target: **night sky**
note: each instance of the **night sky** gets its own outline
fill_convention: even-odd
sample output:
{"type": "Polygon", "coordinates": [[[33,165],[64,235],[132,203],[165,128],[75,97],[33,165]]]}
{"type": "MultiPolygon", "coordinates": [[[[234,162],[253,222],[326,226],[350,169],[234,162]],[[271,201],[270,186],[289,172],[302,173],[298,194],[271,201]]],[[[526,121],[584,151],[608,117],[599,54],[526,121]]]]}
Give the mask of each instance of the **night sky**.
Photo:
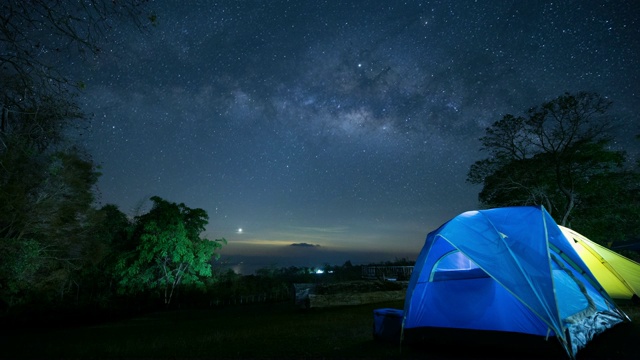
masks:
{"type": "Polygon", "coordinates": [[[156,195],[167,200],[206,210],[211,217],[206,236],[229,240],[221,251],[223,263],[246,274],[261,267],[340,265],[349,260],[356,264],[406,258],[415,260],[427,233],[461,212],[478,208],[478,187],[465,182],[470,164],[487,156],[479,150],[484,129],[508,112],[516,115],[566,92],[595,91],[614,101],[613,114],[621,120],[616,145],[637,156],[640,104],[640,1],[295,1],[152,1],[151,6],[158,14],[158,25],[143,32],[121,24],[109,36],[109,45],[98,57],[73,66],[74,73],[88,85],[79,98],[84,111],[93,115],[81,139],[103,172],[99,182],[100,204],[113,203],[130,216],[149,207],[148,197],[156,195]]]}

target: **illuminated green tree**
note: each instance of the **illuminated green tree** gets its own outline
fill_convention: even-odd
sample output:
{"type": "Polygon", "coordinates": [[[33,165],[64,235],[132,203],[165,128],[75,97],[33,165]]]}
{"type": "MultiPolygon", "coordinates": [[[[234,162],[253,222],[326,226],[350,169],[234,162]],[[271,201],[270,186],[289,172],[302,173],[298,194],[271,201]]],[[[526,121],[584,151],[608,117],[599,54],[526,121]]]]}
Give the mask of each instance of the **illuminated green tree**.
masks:
{"type": "Polygon", "coordinates": [[[156,196],[151,198],[154,204],[149,212],[136,218],[131,238],[136,244],[135,250],[124,254],[117,263],[116,271],[120,277],[120,291],[124,293],[136,293],[148,290],[161,290],[165,305],[169,305],[176,289],[182,284],[187,285],[204,286],[203,278],[212,277],[211,261],[220,257],[215,251],[226,243],[226,239],[211,240],[199,237],[208,222],[208,214],[202,209],[192,209],[182,204],[171,203],[156,196]]]}

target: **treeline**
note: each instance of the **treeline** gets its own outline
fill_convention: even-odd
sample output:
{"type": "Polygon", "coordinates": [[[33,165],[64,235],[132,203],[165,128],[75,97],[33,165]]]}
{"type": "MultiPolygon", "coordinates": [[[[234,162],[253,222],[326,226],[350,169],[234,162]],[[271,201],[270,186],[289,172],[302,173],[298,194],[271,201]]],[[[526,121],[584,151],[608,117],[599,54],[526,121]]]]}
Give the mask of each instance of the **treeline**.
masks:
{"type": "MultiPolygon", "coordinates": [[[[79,269],[72,279],[45,288],[35,287],[24,287],[21,292],[13,294],[14,304],[4,303],[5,309],[0,318],[6,323],[46,326],[58,326],[93,323],[114,320],[156,311],[179,309],[239,306],[258,303],[295,302],[295,284],[300,283],[322,285],[329,285],[362,280],[362,267],[367,266],[401,266],[414,265],[413,261],[403,259],[363,265],[353,265],[350,260],[341,265],[324,265],[322,274],[317,273],[317,268],[291,266],[278,268],[274,266],[260,269],[250,275],[240,275],[215,260],[215,255],[199,264],[210,271],[206,276],[193,276],[190,281],[173,285],[160,275],[165,272],[158,267],[168,259],[163,258],[148,262],[146,269],[157,275],[154,280],[144,283],[139,271],[135,277],[127,279],[125,274],[141,267],[137,265],[119,269],[121,261],[135,262],[146,255],[132,250],[134,244],[141,248],[142,237],[137,235],[144,227],[143,223],[156,214],[153,209],[149,213],[129,220],[111,204],[96,211],[111,220],[102,224],[95,234],[101,239],[108,240],[101,256],[102,261],[84,269],[79,269]],[[167,293],[173,294],[170,302],[164,302],[167,293]],[[133,283],[138,283],[132,291],[133,283]]],[[[178,206],[156,198],[155,210],[164,206],[178,206]]],[[[219,241],[212,241],[214,250],[221,245],[219,241]]],[[[167,250],[158,248],[158,255],[167,250]]],[[[173,267],[174,271],[180,267],[176,262],[173,267]]]]}
{"type": "MultiPolygon", "coordinates": [[[[11,221],[15,216],[8,212],[0,212],[0,222],[3,226],[0,250],[3,260],[0,266],[0,298],[5,316],[25,318],[55,314],[74,314],[91,315],[126,313],[147,308],[169,307],[179,287],[194,291],[206,292],[216,280],[212,266],[218,257],[216,250],[226,243],[224,239],[211,240],[200,236],[209,220],[205,211],[170,202],[157,197],[151,197],[153,205],[147,213],[130,218],[110,204],[96,210],[88,206],[70,213],[68,220],[60,219],[61,213],[54,212],[43,218],[40,227],[33,227],[31,221],[11,221]]],[[[25,209],[24,217],[28,218],[33,210],[25,209]]]]}
{"type": "Polygon", "coordinates": [[[295,293],[294,284],[334,284],[362,280],[362,268],[366,266],[412,266],[416,262],[402,258],[384,262],[359,265],[355,265],[348,261],[341,265],[334,265],[326,264],[322,267],[323,273],[317,273],[317,268],[291,266],[278,268],[274,266],[258,269],[253,275],[245,275],[237,274],[233,270],[219,267],[215,277],[215,281],[210,283],[205,291],[199,291],[192,288],[183,288],[180,298],[176,298],[175,307],[204,307],[234,305],[241,305],[246,303],[288,301],[294,301],[295,293]]]}

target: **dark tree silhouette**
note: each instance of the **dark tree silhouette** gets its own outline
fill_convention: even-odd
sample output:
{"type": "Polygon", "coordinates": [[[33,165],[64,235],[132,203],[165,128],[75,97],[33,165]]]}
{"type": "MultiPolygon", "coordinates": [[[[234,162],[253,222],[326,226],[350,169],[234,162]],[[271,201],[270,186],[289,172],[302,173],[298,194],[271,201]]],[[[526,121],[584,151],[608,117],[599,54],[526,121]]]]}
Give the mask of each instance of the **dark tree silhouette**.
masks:
{"type": "Polygon", "coordinates": [[[607,199],[608,212],[629,211],[628,204],[634,204],[629,198],[621,197],[622,192],[628,195],[636,193],[635,173],[627,166],[625,152],[611,149],[612,131],[617,121],[608,114],[613,102],[595,93],[580,92],[576,94],[566,93],[537,107],[532,108],[523,116],[506,115],[486,129],[486,135],[481,138],[482,150],[489,154],[486,158],[475,162],[468,173],[467,182],[484,185],[478,197],[482,204],[489,207],[527,205],[544,205],[561,225],[569,225],[574,219],[578,222],[594,221],[606,211],[601,206],[603,199],[607,199]]]}

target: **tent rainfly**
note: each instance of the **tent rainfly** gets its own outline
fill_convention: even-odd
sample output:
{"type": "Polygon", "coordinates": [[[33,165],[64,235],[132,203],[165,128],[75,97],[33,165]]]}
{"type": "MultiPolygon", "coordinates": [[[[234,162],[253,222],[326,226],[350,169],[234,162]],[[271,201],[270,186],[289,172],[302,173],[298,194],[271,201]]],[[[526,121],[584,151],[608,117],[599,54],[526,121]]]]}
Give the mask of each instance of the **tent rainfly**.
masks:
{"type": "Polygon", "coordinates": [[[544,207],[525,206],[500,208],[465,212],[455,217],[427,235],[426,242],[417,259],[406,293],[402,325],[402,342],[409,343],[421,338],[421,331],[441,328],[462,329],[527,334],[543,337],[555,337],[571,359],[597,335],[619,323],[631,320],[617,306],[600,284],[544,207]]]}

